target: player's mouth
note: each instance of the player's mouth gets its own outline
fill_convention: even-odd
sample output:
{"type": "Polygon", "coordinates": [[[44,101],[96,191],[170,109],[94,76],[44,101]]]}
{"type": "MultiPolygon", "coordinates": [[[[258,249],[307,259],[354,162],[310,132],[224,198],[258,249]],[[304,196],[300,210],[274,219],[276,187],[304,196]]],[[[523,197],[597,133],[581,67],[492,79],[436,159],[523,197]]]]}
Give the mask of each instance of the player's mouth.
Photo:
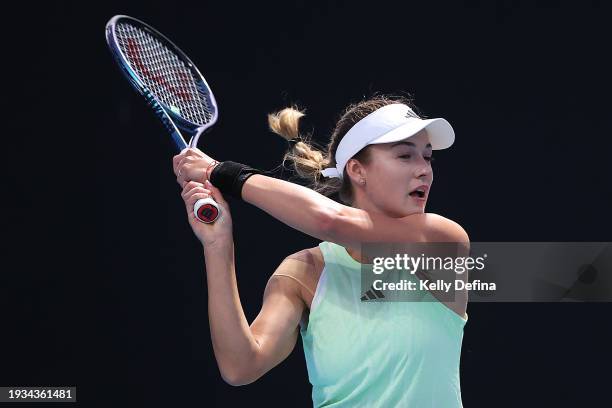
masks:
{"type": "Polygon", "coordinates": [[[418,201],[422,201],[422,202],[426,201],[428,196],[429,186],[425,184],[419,186],[409,193],[409,195],[418,201]]]}

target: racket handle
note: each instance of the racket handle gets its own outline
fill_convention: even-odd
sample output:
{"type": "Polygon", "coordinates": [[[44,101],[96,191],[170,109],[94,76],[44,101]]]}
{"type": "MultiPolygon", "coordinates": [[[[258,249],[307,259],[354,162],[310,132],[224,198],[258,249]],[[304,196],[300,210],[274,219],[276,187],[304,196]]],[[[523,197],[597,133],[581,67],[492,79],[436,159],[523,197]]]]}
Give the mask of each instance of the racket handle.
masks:
{"type": "Polygon", "coordinates": [[[220,214],[220,208],[216,202],[212,198],[208,197],[210,198],[200,199],[194,204],[194,213],[196,218],[201,222],[209,224],[215,222],[220,214]]]}

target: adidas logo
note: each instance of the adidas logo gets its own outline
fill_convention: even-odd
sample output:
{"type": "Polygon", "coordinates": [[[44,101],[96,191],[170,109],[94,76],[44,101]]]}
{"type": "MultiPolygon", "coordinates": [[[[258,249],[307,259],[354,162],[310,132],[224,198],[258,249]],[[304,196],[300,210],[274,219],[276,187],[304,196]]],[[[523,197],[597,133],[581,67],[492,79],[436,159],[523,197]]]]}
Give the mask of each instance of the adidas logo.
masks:
{"type": "Polygon", "coordinates": [[[412,118],[418,118],[418,115],[411,110],[408,110],[405,115],[405,117],[409,119],[412,118]]]}
{"type": "Polygon", "coordinates": [[[384,294],[380,291],[373,288],[373,285],[369,290],[365,292],[365,294],[361,297],[361,301],[364,302],[364,301],[377,300],[385,299],[385,298],[384,294]]]}

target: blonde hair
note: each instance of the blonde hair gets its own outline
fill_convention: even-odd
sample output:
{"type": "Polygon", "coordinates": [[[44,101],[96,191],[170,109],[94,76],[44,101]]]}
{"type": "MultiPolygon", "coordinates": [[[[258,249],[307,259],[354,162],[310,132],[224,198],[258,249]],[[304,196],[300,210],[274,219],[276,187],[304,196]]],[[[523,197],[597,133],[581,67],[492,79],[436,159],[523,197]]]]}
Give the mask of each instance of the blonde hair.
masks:
{"type": "MultiPolygon", "coordinates": [[[[289,107],[268,115],[269,127],[273,132],[291,142],[290,147],[283,159],[283,163],[287,160],[291,161],[297,175],[311,182],[311,188],[327,196],[331,196],[337,193],[340,200],[349,205],[353,202],[353,191],[351,182],[348,176],[342,179],[334,178],[324,178],[321,173],[324,168],[336,166],[335,153],[340,142],[351,127],[366,116],[378,109],[389,104],[402,103],[412,107],[412,101],[406,97],[388,96],[375,96],[375,97],[352,104],[345,109],[338,120],[329,142],[324,151],[316,147],[311,136],[300,133],[300,120],[306,113],[295,106],[289,107]]],[[[366,165],[369,161],[368,146],[352,157],[366,165]]]]}

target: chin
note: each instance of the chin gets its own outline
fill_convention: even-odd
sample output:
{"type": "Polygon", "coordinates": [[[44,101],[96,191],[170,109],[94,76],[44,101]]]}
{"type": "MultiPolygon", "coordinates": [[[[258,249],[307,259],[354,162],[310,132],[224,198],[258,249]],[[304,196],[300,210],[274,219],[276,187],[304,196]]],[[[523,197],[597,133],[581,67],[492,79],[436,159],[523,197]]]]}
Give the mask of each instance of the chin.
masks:
{"type": "Polygon", "coordinates": [[[421,214],[425,213],[425,206],[417,206],[411,205],[405,212],[405,216],[416,214],[421,214]]]}
{"type": "Polygon", "coordinates": [[[397,211],[391,211],[387,212],[387,216],[388,215],[392,218],[403,218],[409,216],[409,215],[420,214],[424,213],[424,208],[420,208],[413,206],[409,206],[411,207],[398,209],[397,211]]]}
{"type": "Polygon", "coordinates": [[[421,214],[425,212],[425,205],[417,205],[411,201],[409,202],[404,202],[399,205],[388,205],[381,208],[383,213],[392,218],[403,218],[415,214],[421,214]]]}

